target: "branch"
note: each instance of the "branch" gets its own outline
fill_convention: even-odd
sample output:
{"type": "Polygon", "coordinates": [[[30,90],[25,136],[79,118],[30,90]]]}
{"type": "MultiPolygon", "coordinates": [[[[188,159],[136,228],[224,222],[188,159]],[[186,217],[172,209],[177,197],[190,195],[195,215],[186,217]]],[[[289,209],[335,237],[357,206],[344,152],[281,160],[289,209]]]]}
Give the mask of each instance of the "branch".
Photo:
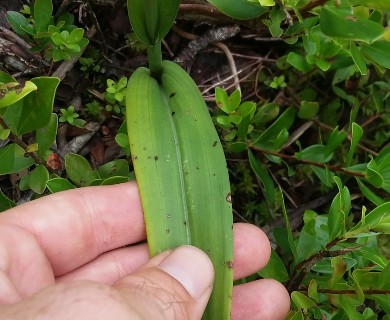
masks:
{"type": "Polygon", "coordinates": [[[296,156],[283,154],[269,150],[259,148],[251,144],[249,144],[249,148],[250,148],[258,152],[265,154],[273,155],[279,157],[283,159],[293,160],[298,162],[302,164],[306,164],[322,168],[328,169],[335,172],[339,172],[350,175],[355,177],[359,177],[364,178],[366,177],[364,173],[354,171],[346,169],[336,166],[332,165],[328,165],[324,163],[311,161],[309,160],[298,159],[296,156]]]}

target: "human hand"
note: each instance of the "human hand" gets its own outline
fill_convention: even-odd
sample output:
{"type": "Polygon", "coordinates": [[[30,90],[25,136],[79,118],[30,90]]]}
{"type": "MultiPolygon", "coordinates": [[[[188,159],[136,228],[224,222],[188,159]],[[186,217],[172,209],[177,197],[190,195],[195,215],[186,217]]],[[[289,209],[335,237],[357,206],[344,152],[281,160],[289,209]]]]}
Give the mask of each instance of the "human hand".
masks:
{"type": "MultiPolygon", "coordinates": [[[[146,239],[144,222],[137,188],[135,182],[111,186],[81,188],[44,197],[0,214],[0,319],[133,319],[200,319],[210,294],[214,274],[212,266],[206,254],[195,248],[186,246],[164,252],[150,260],[146,243],[141,243],[146,239]],[[130,244],[134,246],[123,247],[130,244]]],[[[233,287],[232,319],[283,319],[289,310],[289,295],[281,284],[273,280],[264,279],[233,287]]],[[[270,250],[268,239],[257,227],[247,224],[234,224],[234,278],[238,279],[252,274],[265,266],[269,258],[270,250]]]]}

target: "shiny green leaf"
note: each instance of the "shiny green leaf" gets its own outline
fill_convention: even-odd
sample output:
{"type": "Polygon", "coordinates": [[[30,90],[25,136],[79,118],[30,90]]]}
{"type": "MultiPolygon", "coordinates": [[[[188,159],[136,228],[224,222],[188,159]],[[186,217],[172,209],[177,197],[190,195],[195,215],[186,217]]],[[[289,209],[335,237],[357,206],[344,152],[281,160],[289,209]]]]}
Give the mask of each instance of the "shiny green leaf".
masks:
{"type": "Polygon", "coordinates": [[[28,156],[26,157],[24,149],[18,145],[14,144],[9,144],[4,147],[0,148],[0,175],[15,173],[27,168],[34,164],[34,160],[28,156]]]}
{"type": "Polygon", "coordinates": [[[37,152],[38,156],[44,159],[46,158],[46,154],[55,141],[57,133],[58,122],[58,118],[56,114],[53,113],[50,118],[50,119],[49,123],[45,126],[36,130],[36,134],[35,138],[38,145],[39,146],[37,152]]]}
{"type": "Polygon", "coordinates": [[[368,19],[360,18],[355,16],[351,13],[347,13],[345,10],[323,6],[320,12],[320,23],[321,31],[326,35],[333,38],[337,38],[346,40],[361,41],[368,43],[371,43],[381,38],[385,31],[383,26],[368,19]]]}
{"type": "Polygon", "coordinates": [[[31,81],[37,87],[37,91],[32,91],[21,100],[8,107],[4,115],[4,120],[15,134],[20,135],[31,132],[39,128],[46,126],[50,121],[52,113],[55,93],[59,82],[59,78],[47,77],[32,78],[31,81]]]}
{"type": "Polygon", "coordinates": [[[69,180],[62,178],[57,177],[59,178],[53,178],[47,181],[47,187],[51,193],[54,193],[76,188],[69,180]]]}
{"type": "Polygon", "coordinates": [[[246,20],[260,16],[269,10],[265,7],[263,7],[258,4],[250,2],[246,0],[208,0],[208,2],[215,6],[218,10],[227,15],[233,18],[240,20],[246,20]]]}
{"type": "Polygon", "coordinates": [[[34,170],[29,173],[30,177],[29,178],[29,187],[35,192],[39,194],[41,194],[45,191],[47,182],[49,179],[49,173],[45,166],[41,165],[38,165],[34,170]]]}
{"type": "Polygon", "coordinates": [[[72,154],[70,153],[65,156],[65,166],[66,172],[70,180],[75,183],[75,185],[80,187],[87,186],[96,178],[98,178],[97,174],[91,167],[87,160],[83,157],[77,154],[72,154]]]}

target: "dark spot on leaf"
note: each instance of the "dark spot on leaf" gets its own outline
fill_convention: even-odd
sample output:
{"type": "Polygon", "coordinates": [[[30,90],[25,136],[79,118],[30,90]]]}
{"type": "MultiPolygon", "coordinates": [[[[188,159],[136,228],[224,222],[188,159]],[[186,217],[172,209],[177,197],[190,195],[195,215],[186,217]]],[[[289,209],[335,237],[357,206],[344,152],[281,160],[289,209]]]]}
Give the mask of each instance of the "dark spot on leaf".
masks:
{"type": "Polygon", "coordinates": [[[169,234],[170,232],[170,230],[168,229],[166,229],[166,233],[169,234]]]}
{"type": "Polygon", "coordinates": [[[170,94],[169,97],[170,98],[174,97],[176,94],[176,92],[174,92],[170,94]]]}
{"type": "Polygon", "coordinates": [[[133,155],[132,160],[134,161],[138,159],[138,156],[137,155],[133,155]]]}
{"type": "Polygon", "coordinates": [[[187,221],[184,221],[184,226],[187,226],[187,221]]]}
{"type": "Polygon", "coordinates": [[[217,141],[214,141],[213,145],[212,146],[212,147],[216,147],[217,145],[217,141]]]}
{"type": "Polygon", "coordinates": [[[229,269],[233,269],[234,263],[233,265],[233,261],[230,261],[230,260],[226,262],[226,264],[229,269]]]}
{"type": "Polygon", "coordinates": [[[232,203],[232,199],[231,194],[230,192],[226,197],[226,201],[230,203],[232,203]]]}
{"type": "Polygon", "coordinates": [[[176,115],[175,114],[174,110],[172,113],[172,116],[176,115]]]}
{"type": "Polygon", "coordinates": [[[197,165],[196,170],[200,170],[200,169],[197,165]]]}
{"type": "Polygon", "coordinates": [[[158,156],[155,156],[154,159],[156,162],[158,160],[158,156]]]}

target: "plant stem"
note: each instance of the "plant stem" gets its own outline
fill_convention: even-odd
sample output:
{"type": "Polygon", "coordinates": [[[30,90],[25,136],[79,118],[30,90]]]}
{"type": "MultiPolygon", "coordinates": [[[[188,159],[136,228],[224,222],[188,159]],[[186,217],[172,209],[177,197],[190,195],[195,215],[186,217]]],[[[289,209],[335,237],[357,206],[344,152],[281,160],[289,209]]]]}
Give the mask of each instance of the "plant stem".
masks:
{"type": "Polygon", "coordinates": [[[155,45],[147,47],[147,52],[149,63],[149,67],[151,75],[159,81],[161,76],[162,68],[162,58],[161,45],[161,41],[160,41],[155,44],[155,45]]]}
{"type": "Polygon", "coordinates": [[[281,158],[284,159],[294,160],[300,163],[328,169],[335,172],[341,172],[345,174],[351,175],[351,176],[364,178],[366,177],[364,173],[349,170],[339,167],[331,165],[328,165],[324,163],[320,162],[316,162],[308,160],[299,159],[292,155],[288,155],[279,153],[273,151],[260,148],[256,147],[251,144],[249,144],[249,148],[250,148],[258,152],[265,154],[273,155],[281,158]]]}

